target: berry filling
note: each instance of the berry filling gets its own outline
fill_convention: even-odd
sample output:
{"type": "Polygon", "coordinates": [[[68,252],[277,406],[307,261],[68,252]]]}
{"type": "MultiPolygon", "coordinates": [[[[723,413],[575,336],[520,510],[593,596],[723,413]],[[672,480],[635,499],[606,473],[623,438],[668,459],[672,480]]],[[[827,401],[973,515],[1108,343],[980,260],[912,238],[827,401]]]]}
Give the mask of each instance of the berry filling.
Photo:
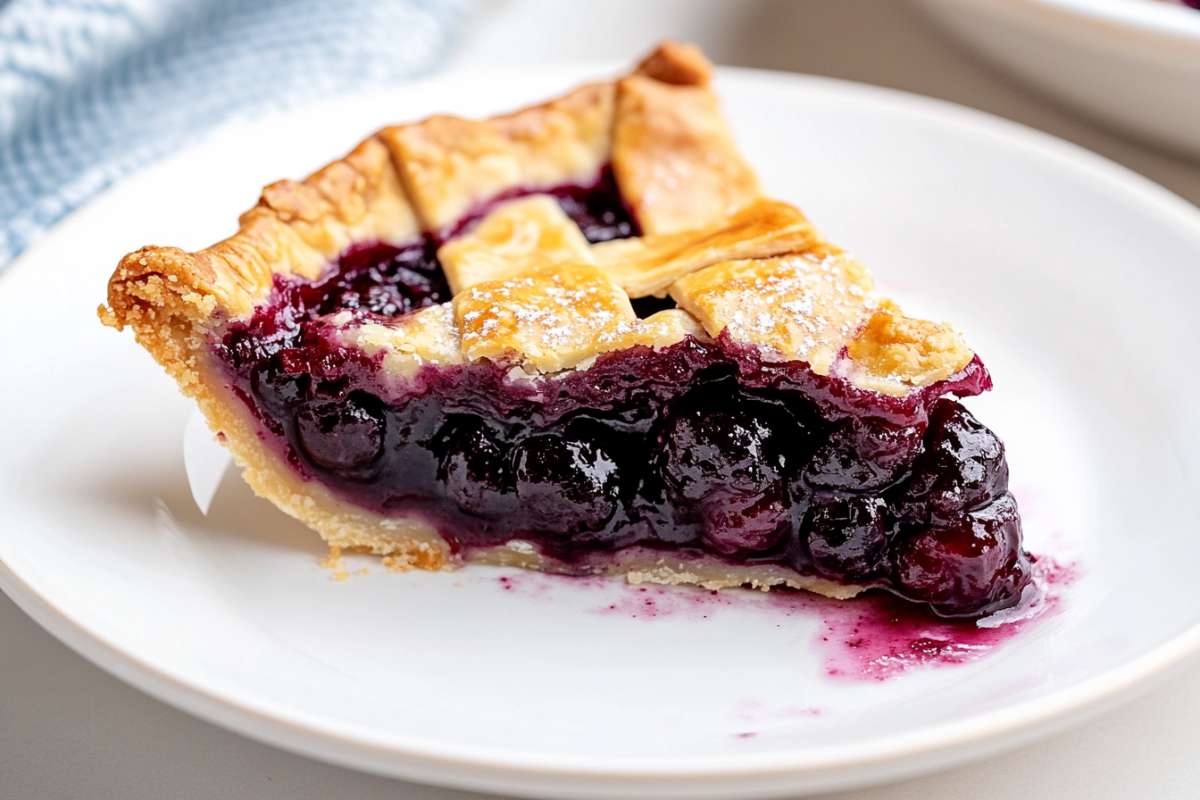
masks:
{"type": "MultiPolygon", "coordinates": [[[[1031,574],[1001,441],[947,394],[972,395],[991,387],[987,372],[977,360],[953,378],[901,399],[867,393],[796,363],[769,363],[724,337],[710,342],[690,338],[659,350],[642,347],[606,354],[588,369],[530,381],[510,381],[503,363],[424,368],[402,391],[380,379],[378,360],[340,342],[330,315],[347,310],[357,317],[393,317],[451,299],[431,239],[402,247],[380,244],[350,248],[323,280],[307,282],[278,278],[273,296],[246,322],[231,323],[216,348],[237,391],[298,472],[362,507],[386,514],[418,514],[435,526],[458,553],[523,539],[563,565],[586,569],[604,554],[635,546],[746,564],[777,564],[833,581],[883,588],[947,616],[978,616],[1016,603],[1031,574]]],[[[637,231],[607,173],[594,187],[566,187],[549,191],[592,242],[632,235],[637,231]]],[[[463,231],[482,211],[447,234],[463,231]]]]}
{"type": "MultiPolygon", "coordinates": [[[[537,190],[538,194],[547,194],[555,199],[568,217],[577,225],[591,244],[634,236],[640,233],[637,224],[626,207],[618,189],[611,167],[605,167],[594,183],[585,186],[569,185],[537,190]]],[[[438,239],[444,241],[468,230],[497,206],[508,201],[535,193],[525,188],[516,188],[500,194],[477,207],[464,216],[462,220],[442,232],[438,239]]]]}

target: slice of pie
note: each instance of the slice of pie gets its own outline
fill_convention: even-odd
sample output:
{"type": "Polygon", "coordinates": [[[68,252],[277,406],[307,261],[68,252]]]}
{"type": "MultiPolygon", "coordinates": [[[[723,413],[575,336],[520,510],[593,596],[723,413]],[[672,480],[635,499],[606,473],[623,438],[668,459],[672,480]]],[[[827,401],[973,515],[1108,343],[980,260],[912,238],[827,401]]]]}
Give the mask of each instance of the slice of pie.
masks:
{"type": "Polygon", "coordinates": [[[445,115],[382,130],[307,179],[270,184],[231,238],[196,253],[150,246],[125,256],[110,280],[103,321],[134,334],[198,404],[256,492],[319,532],[331,546],[383,554],[393,565],[437,569],[476,562],[717,588],[790,586],[844,599],[870,586],[883,588],[949,616],[977,616],[1016,603],[1031,574],[1001,441],[954,399],[990,389],[989,373],[957,332],[946,325],[910,317],[876,292],[866,268],[823,238],[796,208],[762,196],[755,175],[737,152],[709,85],[710,65],[694,48],[667,42],[619,81],[587,85],[551,102],[479,122],[445,115]]]}

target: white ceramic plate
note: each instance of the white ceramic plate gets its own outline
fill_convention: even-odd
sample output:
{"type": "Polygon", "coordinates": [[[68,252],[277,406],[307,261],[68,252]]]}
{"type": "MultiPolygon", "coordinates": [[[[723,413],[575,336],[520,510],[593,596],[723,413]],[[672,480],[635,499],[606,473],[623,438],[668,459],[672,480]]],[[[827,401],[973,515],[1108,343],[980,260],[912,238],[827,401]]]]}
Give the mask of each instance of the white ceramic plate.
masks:
{"type": "Polygon", "coordinates": [[[549,797],[778,795],[867,783],[924,771],[1027,741],[1124,697],[1197,647],[1200,598],[1193,589],[1200,550],[1192,502],[1200,473],[1193,299],[1200,295],[1200,214],[1179,199],[1094,155],[1018,126],[930,100],[828,80],[745,71],[723,71],[719,85],[741,142],[773,193],[801,204],[832,238],[851,247],[917,310],[958,320],[993,369],[999,390],[970,404],[1006,438],[1031,548],[1079,561],[1080,573],[1056,611],[986,657],[963,666],[914,670],[886,682],[831,681],[815,638],[821,619],[748,601],[697,607],[658,595],[662,613],[647,619],[622,586],[518,578],[507,591],[494,570],[399,575],[378,568],[338,583],[320,565],[316,539],[227,475],[205,516],[193,502],[180,451],[190,406],[130,338],[102,329],[93,315],[110,268],[124,251],[147,241],[200,247],[226,232],[263,182],[318,166],[378,124],[443,109],[478,114],[542,97],[595,71],[545,70],[446,78],[234,127],[120,185],[59,227],[0,280],[0,421],[0,586],[45,627],[92,660],[151,694],[248,735],[331,761],[428,782],[549,797]]]}
{"type": "Polygon", "coordinates": [[[1200,157],[1200,19],[1200,10],[1189,8],[1176,0],[1161,3],[1156,0],[921,0],[922,4],[950,31],[972,48],[1026,82],[1112,126],[1195,157],[1200,157]]]}

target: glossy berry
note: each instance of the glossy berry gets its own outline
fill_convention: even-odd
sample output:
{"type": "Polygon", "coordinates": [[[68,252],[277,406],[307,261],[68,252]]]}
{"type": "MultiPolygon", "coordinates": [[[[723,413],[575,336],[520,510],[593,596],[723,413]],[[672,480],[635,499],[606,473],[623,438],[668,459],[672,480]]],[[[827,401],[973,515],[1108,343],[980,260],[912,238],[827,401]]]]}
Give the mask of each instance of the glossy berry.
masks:
{"type": "Polygon", "coordinates": [[[260,308],[249,321],[231,324],[220,346],[220,352],[236,371],[253,370],[262,366],[283,349],[294,345],[301,333],[295,321],[296,309],[289,306],[260,308]]]}
{"type": "Polygon", "coordinates": [[[803,484],[811,489],[851,492],[874,491],[888,486],[901,477],[919,452],[925,427],[921,425],[899,426],[870,418],[843,422],[834,429],[826,440],[817,447],[803,472],[803,484]]]}
{"type": "Polygon", "coordinates": [[[876,497],[852,497],[832,500],[809,508],[802,527],[812,565],[821,574],[834,579],[862,580],[878,575],[886,563],[888,543],[888,524],[885,501],[876,497]]]}
{"type": "Polygon", "coordinates": [[[717,491],[701,502],[703,524],[702,537],[710,548],[723,555],[734,555],[767,550],[775,545],[790,532],[792,521],[791,511],[786,485],[782,480],[778,480],[751,494],[723,491],[717,491]]]}
{"type": "Polygon", "coordinates": [[[573,220],[590,243],[596,243],[633,236],[639,233],[638,227],[627,210],[610,171],[606,171],[595,186],[586,188],[566,187],[553,193],[566,215],[573,220]]]}
{"type": "Polygon", "coordinates": [[[351,471],[367,466],[378,458],[383,449],[385,426],[383,416],[368,403],[353,394],[341,400],[315,401],[302,405],[295,418],[299,442],[305,453],[316,465],[335,471],[351,471]]]}
{"type": "Polygon", "coordinates": [[[363,311],[380,316],[393,317],[448,300],[450,293],[436,257],[436,250],[431,242],[419,242],[402,247],[379,244],[353,248],[340,258],[339,269],[334,275],[308,290],[306,300],[319,314],[329,314],[344,310],[363,311]]]}
{"type": "Polygon", "coordinates": [[[576,222],[587,240],[592,243],[596,243],[625,238],[633,235],[636,229],[634,223],[623,210],[605,209],[596,210],[584,207],[572,207],[572,204],[560,202],[576,222]]]}
{"type": "Polygon", "coordinates": [[[534,530],[561,534],[602,528],[618,509],[620,488],[617,465],[603,447],[593,440],[557,434],[542,434],[529,437],[518,447],[515,459],[515,487],[521,513],[534,530]]]}
{"type": "Polygon", "coordinates": [[[511,470],[500,437],[477,418],[470,418],[451,424],[451,430],[443,439],[443,450],[437,477],[444,483],[447,495],[465,512],[485,517],[511,513],[515,506],[515,497],[511,485],[511,470]]]}
{"type": "Polygon", "coordinates": [[[297,375],[282,371],[270,361],[254,370],[251,377],[251,389],[269,411],[278,416],[285,417],[289,415],[290,411],[305,399],[310,379],[307,375],[301,374],[297,375]]]}
{"type": "Polygon", "coordinates": [[[782,465],[767,414],[748,400],[736,405],[730,404],[718,407],[695,406],[679,410],[665,428],[662,473],[670,496],[683,503],[699,503],[715,491],[750,495],[779,480],[782,465]]]}
{"type": "Polygon", "coordinates": [[[949,616],[974,616],[1013,605],[1019,600],[1021,591],[1030,580],[1031,565],[1020,544],[1020,523],[1015,500],[1008,493],[983,508],[967,513],[954,523],[921,529],[902,541],[895,554],[895,576],[902,594],[911,599],[928,603],[939,613],[949,616]]]}
{"type": "Polygon", "coordinates": [[[345,286],[329,295],[324,305],[329,308],[326,312],[340,310],[363,310],[381,316],[396,316],[434,304],[441,295],[431,278],[403,268],[398,268],[395,273],[382,280],[372,278],[369,273],[349,282],[345,286]]]}
{"type": "Polygon", "coordinates": [[[904,518],[917,522],[949,523],[960,519],[964,512],[984,505],[1007,492],[1008,470],[1003,445],[992,431],[977,421],[965,408],[953,401],[941,400],[933,407],[923,450],[913,464],[911,476],[898,497],[900,511],[904,518]]]}

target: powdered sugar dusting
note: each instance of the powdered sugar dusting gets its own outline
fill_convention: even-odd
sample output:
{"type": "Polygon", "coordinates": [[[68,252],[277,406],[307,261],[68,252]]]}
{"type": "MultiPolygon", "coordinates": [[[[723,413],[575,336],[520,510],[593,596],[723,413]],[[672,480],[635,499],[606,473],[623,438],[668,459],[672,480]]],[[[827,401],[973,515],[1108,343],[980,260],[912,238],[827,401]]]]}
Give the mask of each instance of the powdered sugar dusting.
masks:
{"type": "Polygon", "coordinates": [[[819,374],[827,374],[833,359],[849,339],[856,334],[873,303],[871,276],[846,255],[832,255],[821,258],[804,256],[723,263],[681,279],[676,288],[682,306],[695,309],[713,333],[725,329],[736,341],[754,344],[783,359],[807,361],[819,374]]]}
{"type": "Polygon", "coordinates": [[[480,284],[464,291],[455,301],[464,352],[469,359],[514,356],[538,369],[553,371],[568,368],[597,353],[597,343],[619,337],[637,320],[624,292],[598,269],[584,265],[562,265],[551,271],[540,272],[506,280],[480,284]]]}

